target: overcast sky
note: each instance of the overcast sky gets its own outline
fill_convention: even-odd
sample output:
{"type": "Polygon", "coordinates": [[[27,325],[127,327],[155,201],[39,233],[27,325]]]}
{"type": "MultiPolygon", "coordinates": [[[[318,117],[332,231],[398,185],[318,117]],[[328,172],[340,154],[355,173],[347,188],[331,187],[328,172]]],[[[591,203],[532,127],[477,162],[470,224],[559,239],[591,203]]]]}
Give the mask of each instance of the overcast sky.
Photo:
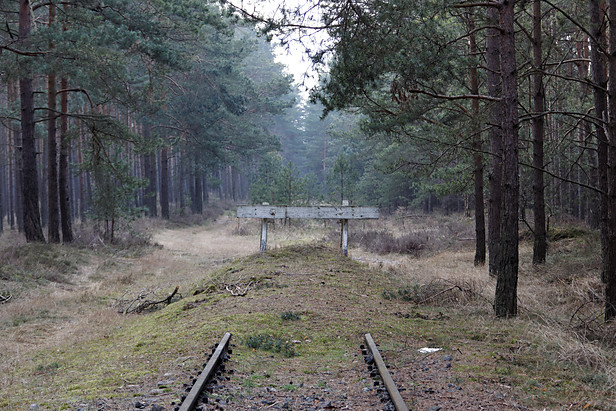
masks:
{"type": "MultiPolygon", "coordinates": [[[[276,46],[276,60],[286,66],[289,74],[293,76],[304,97],[308,98],[308,91],[318,83],[318,74],[312,69],[312,65],[306,51],[306,47],[313,52],[318,49],[318,45],[326,42],[327,36],[324,31],[313,31],[301,37],[296,32],[286,39],[287,43],[285,47],[276,46]]],[[[310,0],[250,0],[246,1],[240,0],[229,0],[237,6],[244,8],[250,12],[255,12],[267,18],[276,17],[280,18],[280,9],[284,7],[290,9],[299,7],[303,16],[305,24],[316,25],[320,23],[320,13],[310,0]]],[[[280,38],[274,38],[274,44],[280,44],[280,38]]]]}

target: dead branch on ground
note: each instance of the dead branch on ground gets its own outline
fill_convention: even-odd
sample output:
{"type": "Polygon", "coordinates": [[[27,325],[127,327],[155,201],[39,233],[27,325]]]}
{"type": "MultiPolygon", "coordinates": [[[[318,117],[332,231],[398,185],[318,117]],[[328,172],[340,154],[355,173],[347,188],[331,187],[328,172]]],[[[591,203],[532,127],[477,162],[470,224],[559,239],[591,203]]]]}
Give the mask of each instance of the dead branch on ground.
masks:
{"type": "Polygon", "coordinates": [[[156,290],[141,290],[136,297],[127,299],[123,298],[116,300],[115,305],[120,313],[124,314],[139,313],[156,308],[159,304],[170,304],[175,296],[178,295],[180,300],[183,297],[178,292],[180,286],[176,286],[172,293],[163,298],[157,294],[156,290]]]}
{"type": "Polygon", "coordinates": [[[3,304],[9,302],[12,298],[12,294],[8,291],[4,292],[0,292],[0,303],[3,304]]]}
{"type": "Polygon", "coordinates": [[[242,285],[241,280],[236,283],[230,284],[224,284],[226,290],[233,296],[245,296],[250,288],[252,288],[258,284],[254,281],[250,281],[242,285]]]}

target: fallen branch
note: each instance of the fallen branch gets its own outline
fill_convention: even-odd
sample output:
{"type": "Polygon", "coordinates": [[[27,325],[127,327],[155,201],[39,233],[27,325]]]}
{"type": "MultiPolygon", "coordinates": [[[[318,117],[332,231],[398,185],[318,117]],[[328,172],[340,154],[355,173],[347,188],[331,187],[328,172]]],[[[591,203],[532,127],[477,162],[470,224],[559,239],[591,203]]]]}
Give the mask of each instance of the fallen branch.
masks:
{"type": "Polygon", "coordinates": [[[156,293],[155,291],[147,290],[142,290],[136,298],[130,299],[123,299],[117,300],[116,304],[119,308],[118,311],[124,314],[135,313],[139,313],[153,308],[160,304],[170,304],[173,298],[178,294],[179,286],[176,286],[171,294],[161,299],[156,293]],[[156,300],[149,299],[147,298],[153,296],[156,300]]]}
{"type": "Polygon", "coordinates": [[[7,294],[0,293],[0,303],[3,304],[8,302],[12,299],[12,295],[11,293],[7,291],[7,294]]]}
{"type": "Polygon", "coordinates": [[[225,285],[225,289],[233,296],[245,296],[250,288],[257,284],[256,283],[255,281],[251,281],[244,286],[243,286],[239,283],[225,285]]]}
{"type": "Polygon", "coordinates": [[[416,303],[417,305],[421,305],[434,298],[440,295],[453,290],[457,288],[461,291],[465,291],[462,288],[457,285],[455,285],[451,287],[440,291],[435,294],[431,295],[424,299],[416,303]]]}

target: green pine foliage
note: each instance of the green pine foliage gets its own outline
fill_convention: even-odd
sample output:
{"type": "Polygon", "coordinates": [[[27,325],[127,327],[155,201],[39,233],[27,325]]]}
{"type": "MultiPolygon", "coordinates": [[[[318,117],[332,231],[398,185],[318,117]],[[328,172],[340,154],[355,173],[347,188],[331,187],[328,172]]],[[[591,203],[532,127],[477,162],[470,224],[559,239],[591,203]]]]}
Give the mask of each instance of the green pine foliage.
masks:
{"type": "Polygon", "coordinates": [[[315,185],[309,176],[301,177],[298,168],[290,162],[285,165],[281,156],[277,153],[271,153],[262,159],[258,167],[257,172],[251,186],[251,198],[254,203],[261,203],[266,202],[273,205],[299,205],[308,204],[314,197],[314,192],[310,191],[315,185]]]}

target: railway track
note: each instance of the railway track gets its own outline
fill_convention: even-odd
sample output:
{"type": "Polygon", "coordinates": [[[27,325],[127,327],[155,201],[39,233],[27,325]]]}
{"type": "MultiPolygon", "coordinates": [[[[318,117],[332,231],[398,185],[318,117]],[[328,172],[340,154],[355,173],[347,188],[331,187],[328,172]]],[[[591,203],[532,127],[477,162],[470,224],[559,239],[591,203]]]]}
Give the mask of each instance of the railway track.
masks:
{"type": "MultiPolygon", "coordinates": [[[[182,398],[181,406],[174,407],[176,411],[189,411],[202,410],[213,406],[217,409],[225,409],[221,406],[209,404],[208,391],[212,392],[211,384],[218,379],[224,379],[221,373],[225,371],[224,362],[229,359],[230,350],[229,345],[231,337],[231,333],[226,333],[218,344],[213,347],[210,357],[203,370],[193,382],[192,386],[186,396],[182,398]]],[[[371,335],[366,333],[365,338],[366,346],[360,346],[367,369],[374,381],[374,385],[383,405],[382,410],[408,411],[408,408],[400,394],[371,335]]],[[[331,406],[331,402],[325,402],[322,409],[332,409],[337,407],[331,406]]],[[[277,404],[273,402],[272,404],[265,404],[267,409],[277,404]]],[[[230,405],[228,409],[238,409],[230,405]]],[[[353,392],[348,394],[352,396],[353,392]]]]}
{"type": "MultiPolygon", "coordinates": [[[[365,339],[368,349],[365,349],[362,345],[362,354],[364,354],[365,361],[368,365],[368,370],[373,372],[375,366],[388,394],[388,398],[396,411],[408,411],[408,408],[401,396],[397,387],[391,376],[379,351],[370,333],[365,335],[365,339]]],[[[375,372],[370,374],[376,376],[375,372]]]]}

